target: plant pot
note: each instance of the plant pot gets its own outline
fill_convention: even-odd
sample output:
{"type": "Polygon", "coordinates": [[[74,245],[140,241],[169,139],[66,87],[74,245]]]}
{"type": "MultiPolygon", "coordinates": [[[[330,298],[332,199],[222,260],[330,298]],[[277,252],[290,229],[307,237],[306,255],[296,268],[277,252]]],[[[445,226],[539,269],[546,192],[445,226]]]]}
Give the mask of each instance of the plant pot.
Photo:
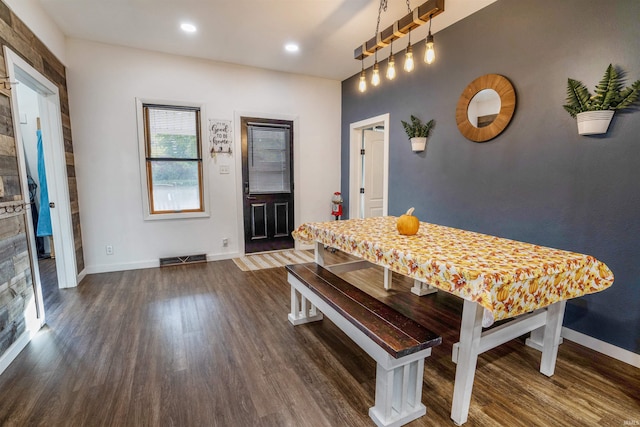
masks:
{"type": "Polygon", "coordinates": [[[600,111],[590,111],[576,114],[579,135],[587,135],[602,134],[607,132],[609,125],[614,114],[614,110],[604,110],[600,111]]]}
{"type": "Polygon", "coordinates": [[[426,146],[427,138],[425,137],[412,137],[414,138],[410,138],[412,149],[415,152],[424,151],[426,146]]]}

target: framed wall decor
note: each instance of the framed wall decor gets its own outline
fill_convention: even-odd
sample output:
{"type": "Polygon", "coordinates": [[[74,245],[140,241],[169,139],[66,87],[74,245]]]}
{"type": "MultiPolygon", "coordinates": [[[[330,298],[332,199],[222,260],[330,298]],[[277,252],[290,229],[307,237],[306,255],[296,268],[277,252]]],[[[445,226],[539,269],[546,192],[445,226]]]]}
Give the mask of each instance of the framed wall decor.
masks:
{"type": "Polygon", "coordinates": [[[210,152],[212,158],[219,154],[225,154],[232,155],[232,149],[233,140],[232,135],[232,121],[228,120],[209,119],[209,124],[208,128],[209,130],[210,152]]]}

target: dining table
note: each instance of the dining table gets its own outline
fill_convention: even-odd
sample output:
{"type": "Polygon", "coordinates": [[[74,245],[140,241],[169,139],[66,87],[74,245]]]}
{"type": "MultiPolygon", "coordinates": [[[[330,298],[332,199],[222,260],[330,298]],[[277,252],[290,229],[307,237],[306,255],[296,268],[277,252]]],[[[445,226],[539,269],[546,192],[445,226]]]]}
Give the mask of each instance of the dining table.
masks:
{"type": "Polygon", "coordinates": [[[453,344],[452,358],[456,366],[451,418],[458,426],[467,422],[478,355],[531,331],[532,345],[541,350],[540,372],[548,377],[554,374],[566,302],[570,299],[604,290],[613,284],[614,275],[606,265],[592,256],[421,221],[416,235],[400,235],[396,226],[398,218],[393,216],[383,216],[332,221],[303,223],[292,234],[299,242],[315,244],[315,262],[326,267],[323,248],[330,247],[357,257],[358,261],[334,266],[336,273],[377,265],[383,267],[385,272],[385,288],[391,288],[391,271],[414,279],[413,293],[421,295],[436,291],[443,291],[459,297],[463,300],[462,318],[458,343],[453,344]],[[497,326],[491,327],[496,321],[503,321],[497,326]]]}

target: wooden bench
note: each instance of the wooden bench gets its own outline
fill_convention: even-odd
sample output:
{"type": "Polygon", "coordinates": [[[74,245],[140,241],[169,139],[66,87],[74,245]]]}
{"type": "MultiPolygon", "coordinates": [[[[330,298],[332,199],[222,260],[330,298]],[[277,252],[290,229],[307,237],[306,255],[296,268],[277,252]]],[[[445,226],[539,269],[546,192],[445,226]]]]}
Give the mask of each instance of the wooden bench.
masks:
{"type": "Polygon", "coordinates": [[[289,320],[294,326],[320,320],[324,314],[377,362],[375,404],[369,411],[369,415],[378,426],[401,426],[426,414],[426,407],[421,402],[424,361],[431,353],[431,348],[441,343],[441,337],[357,288],[316,263],[286,265],[291,289],[291,309],[289,320]]]}

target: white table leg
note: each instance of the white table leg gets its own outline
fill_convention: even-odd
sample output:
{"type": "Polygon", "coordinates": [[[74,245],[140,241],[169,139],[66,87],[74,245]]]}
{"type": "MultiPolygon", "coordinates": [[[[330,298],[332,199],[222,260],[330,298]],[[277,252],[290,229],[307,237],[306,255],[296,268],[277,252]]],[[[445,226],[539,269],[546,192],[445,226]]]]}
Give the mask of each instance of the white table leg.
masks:
{"type": "Polygon", "coordinates": [[[414,284],[412,288],[411,287],[411,292],[419,296],[422,296],[434,293],[436,293],[438,289],[436,287],[426,284],[426,283],[416,279],[414,279],[414,284]]]}
{"type": "Polygon", "coordinates": [[[558,350],[560,342],[560,337],[565,309],[566,304],[565,300],[552,304],[547,309],[547,322],[544,328],[544,331],[540,372],[547,376],[552,376],[554,373],[558,350]]]}
{"type": "Polygon", "coordinates": [[[322,243],[316,242],[315,245],[315,263],[321,266],[325,266],[324,253],[324,246],[322,243]]]}
{"type": "Polygon", "coordinates": [[[392,279],[392,272],[390,269],[386,268],[384,268],[384,288],[385,290],[389,290],[391,289],[392,279]]]}
{"type": "MultiPolygon", "coordinates": [[[[539,351],[542,351],[543,347],[544,332],[545,328],[541,327],[532,331],[531,332],[530,337],[525,340],[525,345],[526,345],[539,351]]],[[[560,337],[559,344],[563,344],[563,339],[564,338],[560,337]]]]}
{"type": "Polygon", "coordinates": [[[460,338],[453,397],[451,418],[457,425],[461,425],[467,421],[477,361],[482,329],[483,308],[475,302],[464,300],[463,312],[460,333],[460,338]]]}

